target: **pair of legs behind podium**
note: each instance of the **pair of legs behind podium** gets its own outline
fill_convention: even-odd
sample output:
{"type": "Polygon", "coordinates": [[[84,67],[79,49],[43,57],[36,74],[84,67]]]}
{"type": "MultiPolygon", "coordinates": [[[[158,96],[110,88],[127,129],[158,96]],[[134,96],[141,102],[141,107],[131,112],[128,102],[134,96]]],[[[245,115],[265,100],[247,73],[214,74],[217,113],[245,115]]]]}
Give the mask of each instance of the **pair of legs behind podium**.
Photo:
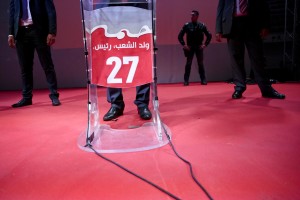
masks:
{"type": "MultiPolygon", "coordinates": [[[[103,120],[105,121],[109,121],[115,119],[120,116],[124,114],[123,113],[125,106],[123,99],[122,89],[120,88],[107,88],[107,100],[110,104],[111,102],[111,107],[108,112],[104,115],[103,120]]],[[[150,96],[150,84],[143,84],[145,85],[137,86],[136,89],[136,98],[134,102],[134,103],[137,107],[137,110],[139,115],[141,119],[148,120],[152,118],[152,115],[148,107],[149,106],[150,96]]]]}

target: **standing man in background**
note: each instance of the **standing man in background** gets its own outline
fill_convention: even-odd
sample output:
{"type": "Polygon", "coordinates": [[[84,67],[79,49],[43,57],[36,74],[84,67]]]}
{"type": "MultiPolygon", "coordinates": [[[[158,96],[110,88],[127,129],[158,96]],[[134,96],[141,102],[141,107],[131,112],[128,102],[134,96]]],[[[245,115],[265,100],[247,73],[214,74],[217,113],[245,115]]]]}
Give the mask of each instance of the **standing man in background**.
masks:
{"type": "Polygon", "coordinates": [[[245,46],[247,49],[251,63],[251,67],[254,73],[255,79],[259,87],[263,97],[268,98],[284,99],[285,95],[279,93],[273,89],[265,71],[265,61],[263,49],[263,43],[262,39],[268,36],[270,24],[270,14],[266,0],[219,0],[217,11],[216,24],[216,40],[220,42],[222,37],[226,38],[228,46],[230,58],[232,63],[233,75],[233,81],[235,85],[235,89],[232,95],[232,99],[241,99],[243,93],[246,89],[246,73],[244,65],[245,46]]]}
{"type": "Polygon", "coordinates": [[[36,50],[42,67],[45,73],[50,93],[49,97],[50,97],[53,106],[57,106],[61,104],[59,100],[59,94],[57,90],[57,81],[51,54],[50,46],[54,45],[57,30],[56,17],[56,12],[53,0],[10,0],[9,9],[9,28],[8,45],[13,48],[16,47],[22,78],[22,94],[23,98],[18,102],[12,105],[12,107],[20,107],[32,105],[33,77],[33,69],[34,51],[36,50]]]}
{"type": "Polygon", "coordinates": [[[210,32],[209,32],[204,24],[200,22],[198,22],[199,12],[195,10],[193,10],[191,14],[191,22],[186,23],[182,28],[180,32],[179,31],[178,39],[183,48],[186,59],[185,71],[184,76],[184,86],[188,86],[189,84],[189,80],[191,69],[192,62],[193,60],[194,54],[196,54],[196,56],[198,64],[198,69],[202,85],[207,85],[207,83],[203,61],[203,49],[208,46],[210,42],[212,37],[210,32]],[[203,45],[204,35],[206,36],[206,40],[205,41],[203,45]],[[184,36],[186,33],[186,43],[184,40],[184,36]]]}

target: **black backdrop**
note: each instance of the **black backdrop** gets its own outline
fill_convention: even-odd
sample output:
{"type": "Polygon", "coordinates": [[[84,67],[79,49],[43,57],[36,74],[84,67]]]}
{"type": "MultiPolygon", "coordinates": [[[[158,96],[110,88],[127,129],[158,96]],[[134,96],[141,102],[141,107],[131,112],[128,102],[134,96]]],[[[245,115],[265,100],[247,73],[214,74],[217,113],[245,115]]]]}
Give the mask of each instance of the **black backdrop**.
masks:
{"type": "MultiPolygon", "coordinates": [[[[199,10],[200,14],[199,20],[205,23],[209,31],[214,35],[217,0],[189,0],[185,1],[179,0],[157,0],[157,38],[158,50],[157,61],[158,83],[173,83],[182,82],[183,78],[185,59],[180,45],[177,40],[177,35],[183,24],[190,20],[190,14],[191,10],[195,9],[199,10]]],[[[60,88],[79,87],[85,87],[86,83],[86,75],[84,62],[82,29],[80,11],[80,1],[68,0],[54,0],[57,9],[58,25],[58,31],[57,40],[52,52],[60,88]]],[[[2,0],[0,3],[0,22],[1,26],[0,33],[0,90],[12,90],[21,88],[20,74],[15,50],[9,48],[7,44],[8,22],[8,8],[9,0],[2,0]]],[[[208,81],[224,81],[231,78],[231,71],[227,51],[226,43],[216,43],[213,37],[212,42],[206,50],[204,54],[205,58],[204,62],[208,81]]],[[[268,67],[275,68],[279,68],[282,56],[282,44],[278,41],[272,41],[269,38],[270,42],[266,45],[267,49],[268,67]]],[[[34,88],[47,88],[46,81],[38,60],[35,57],[34,76],[34,88]]],[[[199,81],[199,76],[197,72],[196,60],[194,60],[190,81],[199,81]]],[[[247,59],[247,69],[249,64],[247,59]]]]}

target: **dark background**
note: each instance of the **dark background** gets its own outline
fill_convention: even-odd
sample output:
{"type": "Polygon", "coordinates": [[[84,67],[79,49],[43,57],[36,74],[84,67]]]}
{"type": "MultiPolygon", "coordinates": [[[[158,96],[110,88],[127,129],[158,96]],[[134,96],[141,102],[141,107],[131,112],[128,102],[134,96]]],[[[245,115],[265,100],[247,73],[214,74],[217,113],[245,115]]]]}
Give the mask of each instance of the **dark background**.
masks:
{"type": "MultiPolygon", "coordinates": [[[[209,30],[214,36],[216,11],[218,0],[190,0],[186,1],[178,0],[173,1],[167,0],[159,0],[157,3],[157,38],[158,52],[157,56],[158,78],[158,83],[175,83],[183,81],[183,77],[185,61],[183,54],[182,49],[177,40],[177,35],[184,23],[190,21],[190,12],[194,9],[199,10],[200,14],[199,20],[205,23],[209,30]]],[[[57,40],[52,50],[53,58],[58,78],[59,88],[82,87],[86,87],[86,68],[84,62],[83,37],[80,10],[80,1],[68,0],[53,0],[56,6],[58,22],[58,31],[57,40]]],[[[284,81],[291,79],[283,66],[283,55],[284,47],[283,43],[284,31],[284,16],[285,0],[269,0],[272,17],[272,34],[266,39],[265,44],[267,66],[267,70],[271,77],[284,81]]],[[[0,22],[1,26],[0,35],[0,90],[13,90],[21,88],[20,74],[17,57],[15,49],[10,49],[7,44],[8,26],[8,8],[9,0],[2,0],[0,3],[0,22]]],[[[205,51],[205,64],[208,81],[225,81],[231,79],[231,71],[225,39],[222,43],[216,43],[213,36],[212,42],[205,51]]],[[[34,77],[34,88],[47,88],[45,77],[39,63],[37,56],[35,56],[34,77]]],[[[197,71],[196,60],[194,60],[190,81],[199,81],[199,76],[197,71]]],[[[247,63],[246,67],[249,72],[249,64],[248,57],[246,57],[247,63]]]]}

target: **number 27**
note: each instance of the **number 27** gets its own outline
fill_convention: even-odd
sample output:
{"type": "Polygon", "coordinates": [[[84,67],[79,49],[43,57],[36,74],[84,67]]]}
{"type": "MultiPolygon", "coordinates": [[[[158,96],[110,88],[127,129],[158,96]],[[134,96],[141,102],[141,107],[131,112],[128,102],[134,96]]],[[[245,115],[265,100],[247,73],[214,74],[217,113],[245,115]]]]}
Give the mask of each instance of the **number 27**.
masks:
{"type": "Polygon", "coordinates": [[[117,78],[115,77],[121,68],[123,64],[127,65],[128,64],[131,62],[131,64],[130,68],[126,81],[126,83],[132,83],[137,67],[138,66],[139,58],[138,56],[124,56],[122,61],[119,57],[111,57],[107,59],[106,64],[109,65],[114,65],[113,69],[107,79],[107,83],[122,83],[122,78],[117,78]]]}

